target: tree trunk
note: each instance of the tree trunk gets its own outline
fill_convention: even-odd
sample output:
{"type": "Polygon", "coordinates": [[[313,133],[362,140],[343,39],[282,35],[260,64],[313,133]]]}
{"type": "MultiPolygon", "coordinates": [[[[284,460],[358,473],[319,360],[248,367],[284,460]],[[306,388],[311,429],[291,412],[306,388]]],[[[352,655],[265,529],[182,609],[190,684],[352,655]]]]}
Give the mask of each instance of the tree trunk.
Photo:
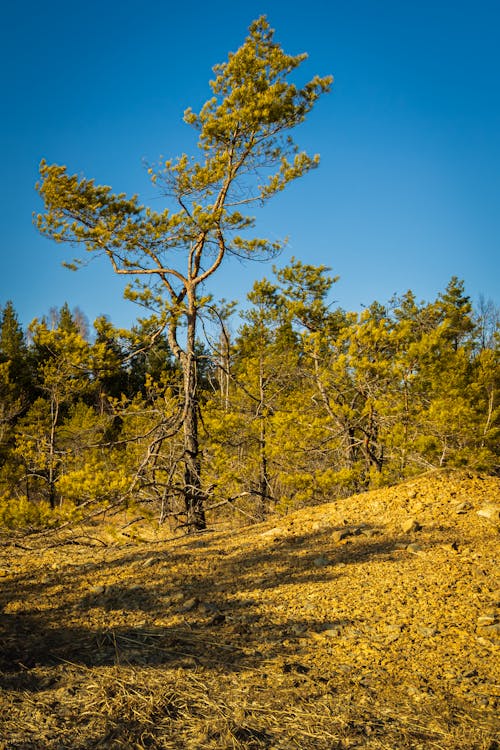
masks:
{"type": "Polygon", "coordinates": [[[50,507],[53,510],[56,506],[56,451],[55,453],[56,430],[59,414],[59,403],[56,398],[57,397],[52,396],[51,401],[51,426],[49,440],[49,450],[47,474],[48,492],[48,496],[50,507]]]}
{"type": "Polygon", "coordinates": [[[198,422],[198,377],[195,348],[196,310],[194,309],[188,316],[188,326],[185,359],[183,363],[184,393],[185,402],[184,421],[183,427],[184,431],[184,497],[187,528],[189,532],[202,530],[206,528],[206,521],[204,509],[204,494],[201,482],[201,465],[199,445],[198,422]]]}
{"type": "Polygon", "coordinates": [[[268,514],[270,497],[269,488],[269,480],[267,450],[267,413],[265,383],[265,378],[263,370],[263,363],[261,358],[259,369],[259,400],[258,415],[260,424],[259,437],[259,472],[258,493],[259,499],[257,513],[258,520],[264,520],[268,514]]]}
{"type": "Polygon", "coordinates": [[[202,488],[200,475],[201,465],[199,450],[198,427],[198,405],[195,393],[191,393],[186,404],[184,427],[184,495],[188,531],[198,531],[206,528],[206,522],[204,510],[204,493],[202,488]]]}

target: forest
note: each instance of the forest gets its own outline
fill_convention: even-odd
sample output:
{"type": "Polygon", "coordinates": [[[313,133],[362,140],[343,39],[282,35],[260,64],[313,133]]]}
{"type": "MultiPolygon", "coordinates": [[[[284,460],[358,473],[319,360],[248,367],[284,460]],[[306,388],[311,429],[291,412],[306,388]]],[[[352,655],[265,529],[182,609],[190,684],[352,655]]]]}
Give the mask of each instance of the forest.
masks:
{"type": "Polygon", "coordinates": [[[183,121],[197,133],[197,158],[183,154],[147,169],[163,203],[160,210],[141,205],[137,194],[129,197],[42,159],[37,189],[45,209],[34,218],[38,230],[49,239],[77,248],[78,256],[66,265],[73,271],[86,264],[85,253],[108,260],[112,271],[129,281],[124,294],[147,312],[130,330],[116,329],[106,315],[95,320],[91,331],[83,314],[66,304],[21,329],[13,302],[5,301],[1,316],[0,519],[5,526],[59,522],[62,518],[135,505],[177,528],[200,531],[216,518],[239,517],[250,520],[390,484],[437,467],[469,467],[492,474],[498,471],[499,406],[498,313],[493,302],[482,299],[475,310],[461,280],[455,276],[433,302],[420,302],[412,291],[354,313],[335,307],[332,269],[293,258],[254,285],[245,302],[213,299],[209,280],[227,262],[276,260],[286,243],[255,236],[256,217],[251,212],[318,167],[319,157],[300,150],[291,135],[331,87],[333,76],[315,76],[300,88],[290,79],[308,55],[287,55],[277,43],[265,16],[254,21],[242,46],[213,68],[212,95],[198,112],[187,107],[183,121]]]}
{"type": "MultiPolygon", "coordinates": [[[[197,409],[203,511],[213,524],[223,520],[258,521],[273,512],[283,512],[396,483],[438,467],[464,467],[499,475],[500,411],[498,400],[500,377],[498,311],[492,302],[481,300],[475,309],[461,281],[454,277],[433,302],[418,302],[411,291],[384,304],[374,302],[360,312],[348,312],[330,303],[335,280],[326,269],[294,260],[255,284],[236,324],[237,305],[227,304],[204,322],[205,339],[196,341],[197,409]]],[[[183,378],[165,335],[157,335],[154,319],[140,319],[131,330],[116,329],[106,316],[96,319],[91,330],[83,312],[66,304],[21,329],[13,302],[7,301],[0,312],[0,523],[7,528],[58,525],[62,520],[83,518],[99,510],[138,507],[145,514],[180,529],[186,525],[184,443],[182,436],[183,378]]]]}

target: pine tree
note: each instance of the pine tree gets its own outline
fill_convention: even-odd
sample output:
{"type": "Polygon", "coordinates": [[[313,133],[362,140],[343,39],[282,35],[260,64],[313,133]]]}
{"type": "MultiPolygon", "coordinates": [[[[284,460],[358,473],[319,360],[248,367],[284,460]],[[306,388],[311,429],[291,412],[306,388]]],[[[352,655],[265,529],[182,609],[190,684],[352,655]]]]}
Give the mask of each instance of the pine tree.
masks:
{"type": "Polygon", "coordinates": [[[320,96],[330,88],[332,78],[315,77],[300,89],[288,80],[307,55],[288,56],[274,40],[274,33],[263,16],[252,24],[244,44],[223,63],[215,66],[211,86],[213,95],[197,114],[188,108],[183,119],[198,132],[199,161],[184,155],[150,171],[154,183],[160,187],[176,209],[157,212],[140,205],[136,196],[127,198],[89,180],[69,175],[65,167],[41,163],[39,190],[46,212],[38,217],[39,230],[57,241],[82,243],[88,251],[106,255],[116,273],[132,277],[134,285],[128,288],[128,296],[157,312],[159,328],[166,327],[170,349],[179,362],[183,374],[182,421],[184,440],[184,497],[188,528],[204,529],[204,493],[201,480],[201,455],[199,445],[199,389],[196,347],[200,313],[210,300],[203,287],[230,254],[249,258],[274,256],[282,244],[248,236],[255,219],[241,211],[246,205],[261,204],[318,165],[319,158],[300,152],[288,132],[304,121],[320,96]],[[186,327],[183,339],[178,333],[181,320],[186,327]]]}

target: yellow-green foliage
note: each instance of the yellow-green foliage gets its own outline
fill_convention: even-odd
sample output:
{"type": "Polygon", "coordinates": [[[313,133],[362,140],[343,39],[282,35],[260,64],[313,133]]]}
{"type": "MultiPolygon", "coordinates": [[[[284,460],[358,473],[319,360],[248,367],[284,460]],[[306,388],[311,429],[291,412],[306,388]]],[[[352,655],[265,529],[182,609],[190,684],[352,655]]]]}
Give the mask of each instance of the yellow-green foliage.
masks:
{"type": "Polygon", "coordinates": [[[59,478],[57,484],[59,493],[64,499],[72,501],[77,504],[89,500],[93,500],[101,502],[116,499],[125,494],[131,483],[131,476],[119,467],[110,468],[105,461],[94,460],[80,468],[70,471],[59,478]]]}
{"type": "Polygon", "coordinates": [[[74,510],[74,506],[68,505],[52,511],[48,502],[42,501],[34,503],[29,501],[24,495],[18,498],[11,498],[3,495],[0,499],[0,527],[6,528],[12,530],[17,530],[29,528],[48,527],[56,525],[65,518],[72,517],[74,510]]]}

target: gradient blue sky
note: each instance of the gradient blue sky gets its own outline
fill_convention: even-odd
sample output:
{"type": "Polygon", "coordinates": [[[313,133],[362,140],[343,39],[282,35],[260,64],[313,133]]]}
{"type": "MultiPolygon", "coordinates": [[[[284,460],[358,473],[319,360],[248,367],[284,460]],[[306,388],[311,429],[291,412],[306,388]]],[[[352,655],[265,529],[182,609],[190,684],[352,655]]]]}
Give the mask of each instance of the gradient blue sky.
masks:
{"type": "MultiPolygon", "coordinates": [[[[208,97],[212,66],[241,44],[251,21],[265,12],[286,52],[310,54],[300,73],[301,82],[317,73],[335,75],[335,85],[295,136],[300,146],[323,157],[320,168],[277,197],[258,217],[259,234],[273,238],[289,236],[289,247],[279,263],[286,263],[292,254],[309,263],[329,265],[341,277],[334,294],[340,306],[352,310],[411,288],[419,299],[432,300],[454,275],[464,279],[468,294],[500,301],[500,7],[498,0],[343,0],[280,0],[229,2],[104,0],[28,2],[4,5],[0,37],[2,87],[0,129],[2,176],[0,230],[0,306],[11,298],[23,324],[66,301],[81,308],[92,322],[98,314],[108,314],[116,325],[130,326],[142,311],[121,299],[121,284],[103,260],[75,274],[61,268],[61,260],[73,258],[74,252],[39,236],[32,224],[32,212],[42,208],[34,187],[42,157],[127,193],[138,192],[142,200],[159,209],[162,202],[148,181],[143,162],[195,151],[195,134],[181,119],[187,105],[197,109],[208,97]]],[[[217,296],[244,299],[254,280],[270,274],[269,266],[232,262],[219,272],[211,288],[217,296]]]]}

